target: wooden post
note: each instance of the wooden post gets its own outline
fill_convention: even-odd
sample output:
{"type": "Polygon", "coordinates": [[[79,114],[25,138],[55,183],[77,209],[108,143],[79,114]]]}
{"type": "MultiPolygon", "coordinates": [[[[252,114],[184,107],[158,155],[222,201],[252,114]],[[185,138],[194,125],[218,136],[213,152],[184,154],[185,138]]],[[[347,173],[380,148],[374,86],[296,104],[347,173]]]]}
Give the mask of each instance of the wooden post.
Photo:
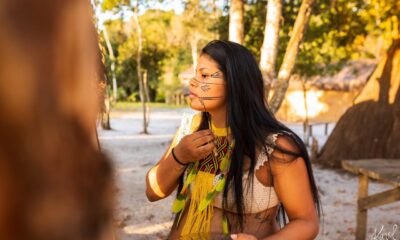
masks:
{"type": "MultiPolygon", "coordinates": [[[[362,209],[358,203],[357,221],[356,236],[356,240],[365,240],[366,238],[367,217],[367,209],[362,209]]],[[[359,200],[368,196],[368,176],[360,173],[359,178],[358,201],[359,200]]]]}
{"type": "Polygon", "coordinates": [[[312,161],[316,160],[318,153],[318,141],[315,137],[311,137],[312,142],[311,145],[311,159],[312,161]]]}
{"type": "Polygon", "coordinates": [[[328,134],[328,131],[329,123],[325,123],[325,136],[329,135],[328,134]]]}

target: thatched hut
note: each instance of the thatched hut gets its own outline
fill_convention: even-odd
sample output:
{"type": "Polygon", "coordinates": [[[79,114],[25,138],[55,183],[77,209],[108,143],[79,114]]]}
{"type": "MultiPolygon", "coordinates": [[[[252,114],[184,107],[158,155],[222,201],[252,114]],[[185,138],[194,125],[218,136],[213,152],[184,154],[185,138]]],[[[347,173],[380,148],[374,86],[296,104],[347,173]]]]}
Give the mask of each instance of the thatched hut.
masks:
{"type": "Polygon", "coordinates": [[[362,89],[375,68],[377,62],[370,60],[360,60],[358,61],[351,61],[344,66],[338,73],[328,76],[318,76],[305,80],[297,75],[293,75],[290,81],[289,87],[287,91],[285,99],[281,107],[277,113],[277,117],[284,121],[297,122],[302,122],[307,119],[311,122],[336,122],[341,115],[353,104],[353,101],[362,89]]]}

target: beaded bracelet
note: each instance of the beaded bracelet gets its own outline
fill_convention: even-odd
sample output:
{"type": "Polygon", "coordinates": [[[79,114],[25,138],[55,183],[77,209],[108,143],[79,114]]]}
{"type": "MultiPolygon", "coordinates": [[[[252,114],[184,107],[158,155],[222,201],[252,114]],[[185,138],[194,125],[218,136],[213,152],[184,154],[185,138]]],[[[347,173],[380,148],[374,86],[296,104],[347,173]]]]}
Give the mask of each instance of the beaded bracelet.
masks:
{"type": "Polygon", "coordinates": [[[172,155],[174,160],[179,164],[183,166],[186,166],[190,164],[188,163],[186,163],[186,164],[182,162],[179,160],[178,159],[175,154],[174,152],[174,148],[172,148],[172,155]]]}

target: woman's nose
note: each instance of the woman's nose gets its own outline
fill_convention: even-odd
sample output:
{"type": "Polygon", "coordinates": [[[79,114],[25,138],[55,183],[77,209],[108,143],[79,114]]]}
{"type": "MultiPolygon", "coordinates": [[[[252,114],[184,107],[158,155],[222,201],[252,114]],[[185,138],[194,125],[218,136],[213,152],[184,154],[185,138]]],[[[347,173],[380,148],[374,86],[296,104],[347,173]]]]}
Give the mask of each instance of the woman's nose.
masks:
{"type": "Polygon", "coordinates": [[[194,77],[190,79],[189,84],[191,87],[197,88],[199,86],[199,82],[194,78],[196,77],[194,77]]]}

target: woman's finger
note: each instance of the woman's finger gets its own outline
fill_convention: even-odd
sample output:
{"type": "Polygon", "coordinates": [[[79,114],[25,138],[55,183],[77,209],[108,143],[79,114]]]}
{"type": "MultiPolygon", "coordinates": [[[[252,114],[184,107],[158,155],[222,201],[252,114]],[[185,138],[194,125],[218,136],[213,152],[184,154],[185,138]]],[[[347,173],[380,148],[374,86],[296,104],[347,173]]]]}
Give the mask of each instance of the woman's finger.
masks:
{"type": "Polygon", "coordinates": [[[198,140],[197,139],[199,138],[210,135],[213,135],[212,131],[208,129],[204,129],[206,130],[201,130],[193,133],[192,135],[191,133],[192,141],[198,140]]]}
{"type": "Polygon", "coordinates": [[[210,142],[209,142],[197,148],[197,152],[202,155],[204,155],[205,153],[206,156],[210,154],[215,147],[215,143],[212,141],[210,142]]]}
{"type": "Polygon", "coordinates": [[[196,139],[196,140],[193,141],[194,146],[197,147],[197,148],[214,141],[215,139],[213,135],[208,135],[201,137],[196,139]]]}

